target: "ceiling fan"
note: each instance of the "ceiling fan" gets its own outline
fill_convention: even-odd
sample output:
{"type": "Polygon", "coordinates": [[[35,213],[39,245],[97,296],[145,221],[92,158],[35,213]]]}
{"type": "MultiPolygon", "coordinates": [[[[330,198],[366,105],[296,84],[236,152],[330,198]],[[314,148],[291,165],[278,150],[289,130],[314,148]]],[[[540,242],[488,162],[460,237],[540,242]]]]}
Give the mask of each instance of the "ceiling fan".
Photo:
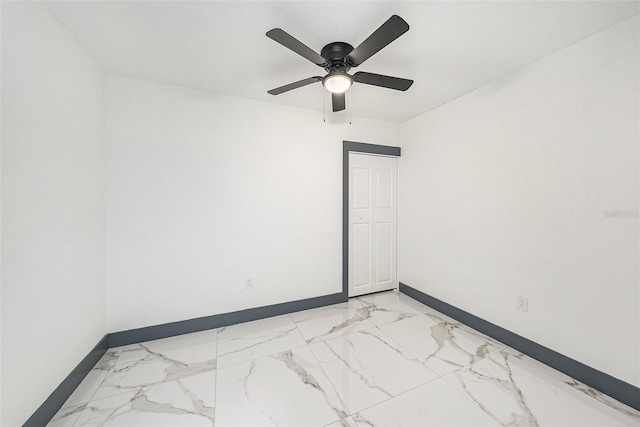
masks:
{"type": "Polygon", "coordinates": [[[323,77],[315,76],[285,85],[268,91],[273,96],[317,82],[322,81],[323,86],[332,93],[332,105],[334,113],[345,109],[345,91],[355,82],[377,86],[396,90],[405,91],[413,84],[412,80],[365,72],[357,72],[352,75],[348,74],[349,70],[360,65],[372,56],[409,30],[409,25],[399,16],[393,15],[355,49],[350,44],[343,42],[332,42],[323,47],[319,54],[278,27],[269,31],[265,34],[270,38],[326,70],[328,74],[323,77]]]}

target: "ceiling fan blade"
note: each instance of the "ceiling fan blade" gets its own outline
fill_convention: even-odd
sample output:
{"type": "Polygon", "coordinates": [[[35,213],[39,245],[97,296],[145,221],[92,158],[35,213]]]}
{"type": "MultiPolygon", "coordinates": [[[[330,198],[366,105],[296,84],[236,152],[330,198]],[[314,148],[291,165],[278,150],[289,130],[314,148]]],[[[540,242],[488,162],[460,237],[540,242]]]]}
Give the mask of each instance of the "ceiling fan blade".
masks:
{"type": "Polygon", "coordinates": [[[351,66],[355,67],[361,64],[376,53],[409,30],[409,25],[400,16],[393,15],[363,42],[348,55],[347,59],[351,66]]]}
{"type": "Polygon", "coordinates": [[[345,109],[345,94],[344,92],[342,93],[332,93],[332,102],[333,112],[341,111],[345,109]]]}
{"type": "Polygon", "coordinates": [[[269,94],[274,95],[278,95],[285,92],[305,86],[322,80],[322,77],[316,76],[285,85],[268,91],[269,94]]]}
{"type": "Polygon", "coordinates": [[[367,84],[396,90],[405,91],[413,84],[413,80],[406,79],[383,75],[365,72],[358,72],[353,75],[353,79],[355,82],[367,84]]]}
{"type": "Polygon", "coordinates": [[[266,35],[270,38],[305,58],[317,65],[321,66],[326,63],[326,60],[321,56],[310,48],[278,27],[267,32],[266,35]]]}

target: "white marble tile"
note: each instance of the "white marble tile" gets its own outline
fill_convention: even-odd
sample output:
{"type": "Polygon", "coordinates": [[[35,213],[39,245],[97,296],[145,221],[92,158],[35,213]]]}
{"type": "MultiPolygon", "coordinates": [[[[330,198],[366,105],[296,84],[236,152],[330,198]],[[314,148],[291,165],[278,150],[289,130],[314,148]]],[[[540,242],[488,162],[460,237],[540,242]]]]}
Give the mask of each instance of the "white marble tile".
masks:
{"type": "Polygon", "coordinates": [[[296,323],[312,319],[313,318],[321,317],[323,313],[327,310],[349,310],[350,306],[348,302],[344,302],[311,309],[290,313],[289,315],[293,320],[296,323]]]}
{"type": "Polygon", "coordinates": [[[422,303],[404,294],[400,293],[399,294],[403,302],[416,308],[420,313],[429,315],[438,321],[446,321],[452,323],[457,323],[458,321],[438,311],[433,308],[422,303]]]}
{"type": "Polygon", "coordinates": [[[120,349],[111,349],[106,352],[74,391],[64,404],[63,407],[75,406],[79,404],[88,402],[93,396],[98,388],[113,368],[117,360],[120,353],[120,349]]]}
{"type": "Polygon", "coordinates": [[[326,375],[307,346],[256,359],[248,362],[222,368],[218,372],[218,383],[219,391],[216,409],[216,426],[266,426],[271,425],[310,426],[314,425],[323,426],[348,416],[345,407],[326,375]]]}
{"type": "Polygon", "coordinates": [[[440,312],[428,306],[424,305],[423,304],[425,314],[431,317],[435,320],[439,322],[446,321],[444,322],[455,323],[459,323],[459,321],[440,312]]]}
{"type": "Polygon", "coordinates": [[[510,347],[506,347],[502,351],[512,357],[517,358],[542,371],[547,374],[555,377],[562,381],[570,381],[573,379],[561,372],[554,369],[549,366],[542,363],[510,347]]]}
{"type": "Polygon", "coordinates": [[[493,425],[579,426],[587,425],[640,427],[639,412],[444,315],[401,294],[389,292],[360,297],[345,303],[199,333],[142,343],[109,350],[48,425],[54,427],[93,425],[115,426],[282,425],[340,427],[404,425],[493,425]]]}
{"type": "Polygon", "coordinates": [[[144,342],[140,344],[149,351],[156,354],[160,357],[166,358],[176,362],[188,365],[205,362],[216,359],[217,349],[217,339],[218,329],[213,329],[194,333],[186,334],[168,338],[144,342]]]}
{"type": "Polygon", "coordinates": [[[102,399],[94,400],[88,403],[78,419],[75,426],[207,426],[214,426],[216,371],[211,371],[178,380],[162,383],[139,389],[135,391],[129,391],[102,399]]]}
{"type": "Polygon", "coordinates": [[[469,365],[474,362],[500,350],[501,344],[489,338],[458,323],[452,323],[433,316],[423,315],[418,317],[414,317],[382,326],[381,329],[420,360],[440,376],[469,365]]]}
{"type": "Polygon", "coordinates": [[[95,392],[94,399],[100,399],[128,391],[133,391],[146,387],[164,382],[172,381],[214,370],[216,369],[216,337],[217,331],[205,331],[197,333],[184,335],[130,345],[123,348],[112,370],[95,392]]]}
{"type": "Polygon", "coordinates": [[[86,406],[87,403],[73,406],[66,406],[60,409],[58,412],[47,425],[47,427],[72,427],[75,423],[86,406]]]}
{"type": "Polygon", "coordinates": [[[223,367],[252,360],[257,358],[291,349],[305,345],[305,341],[289,315],[285,315],[234,325],[219,329],[218,340],[218,367],[223,367]]]}
{"type": "Polygon", "coordinates": [[[75,406],[82,403],[85,403],[92,399],[96,391],[108,375],[110,371],[91,370],[76,389],[74,391],[64,404],[63,407],[75,406]]]}
{"type": "Polygon", "coordinates": [[[94,367],[93,369],[101,370],[106,371],[110,371],[115,365],[118,359],[121,354],[123,347],[117,347],[115,348],[109,348],[94,367]]]}
{"type": "Polygon", "coordinates": [[[506,352],[499,352],[475,363],[467,368],[453,372],[443,378],[474,402],[494,419],[504,425],[597,426],[617,426],[628,425],[637,427],[640,422],[640,413],[623,405],[617,409],[607,405],[535,367],[506,352]]]}
{"type": "Polygon", "coordinates": [[[330,424],[324,427],[357,427],[356,423],[351,416],[345,418],[330,424]]]}
{"type": "Polygon", "coordinates": [[[369,320],[377,326],[421,315],[425,312],[415,301],[404,295],[393,291],[390,291],[353,298],[349,300],[349,306],[355,309],[365,318],[369,320]]]}
{"type": "Polygon", "coordinates": [[[479,408],[459,393],[450,385],[441,379],[437,379],[358,413],[352,416],[358,426],[364,427],[407,426],[497,426],[500,425],[479,408]]]}
{"type": "Polygon", "coordinates": [[[494,347],[498,348],[502,350],[509,347],[502,342],[486,335],[484,333],[480,332],[473,328],[462,323],[455,321],[455,323],[458,329],[463,330],[466,334],[471,335],[480,339],[485,340],[490,343],[494,347]]]}
{"type": "Polygon", "coordinates": [[[345,335],[351,333],[376,327],[373,323],[347,303],[338,304],[297,313],[293,313],[291,316],[307,343],[312,343],[345,335]]]}
{"type": "MultiPolygon", "coordinates": [[[[565,384],[573,388],[577,393],[574,392],[574,397],[590,404],[594,404],[594,400],[607,407],[627,417],[629,422],[627,424],[627,418],[625,418],[625,424],[640,426],[640,411],[639,411],[608,396],[597,390],[596,390],[581,382],[571,378],[564,383],[565,384]]],[[[601,410],[604,412],[612,412],[602,406],[601,410]]],[[[638,395],[636,400],[640,398],[638,395]]]]}
{"type": "Polygon", "coordinates": [[[508,347],[501,351],[509,357],[516,358],[557,379],[563,383],[571,387],[580,393],[584,394],[587,398],[587,402],[593,399],[621,413],[638,419],[638,426],[640,427],[640,412],[618,401],[607,395],[602,393],[575,379],[516,350],[512,348],[508,347]]]}
{"type": "Polygon", "coordinates": [[[217,347],[217,330],[210,330],[195,333],[180,335],[172,337],[139,343],[121,347],[121,352],[114,368],[118,370],[137,363],[141,360],[149,360],[164,361],[178,366],[196,364],[210,361],[216,359],[217,347]]]}
{"type": "Polygon", "coordinates": [[[148,388],[145,392],[147,399],[151,402],[166,405],[192,413],[203,415],[212,420],[214,419],[214,411],[216,395],[216,382],[217,372],[210,371],[205,373],[187,377],[174,381],[167,382],[148,388]]]}
{"type": "Polygon", "coordinates": [[[376,328],[317,343],[310,346],[331,381],[351,413],[356,412],[390,398],[434,379],[438,376],[380,330],[376,328]]]}

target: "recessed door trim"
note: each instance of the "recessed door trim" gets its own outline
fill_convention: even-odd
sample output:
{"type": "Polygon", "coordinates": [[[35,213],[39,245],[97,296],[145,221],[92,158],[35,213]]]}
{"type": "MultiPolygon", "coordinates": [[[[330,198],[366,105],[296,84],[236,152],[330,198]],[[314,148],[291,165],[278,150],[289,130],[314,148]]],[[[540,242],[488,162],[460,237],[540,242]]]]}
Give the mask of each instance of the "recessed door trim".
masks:
{"type": "Polygon", "coordinates": [[[348,299],[349,291],[349,196],[349,174],[350,170],[349,159],[349,153],[353,152],[358,153],[401,157],[401,148],[399,147],[364,143],[349,141],[343,141],[343,228],[342,233],[343,237],[342,258],[342,279],[343,285],[342,294],[345,299],[348,299]]]}

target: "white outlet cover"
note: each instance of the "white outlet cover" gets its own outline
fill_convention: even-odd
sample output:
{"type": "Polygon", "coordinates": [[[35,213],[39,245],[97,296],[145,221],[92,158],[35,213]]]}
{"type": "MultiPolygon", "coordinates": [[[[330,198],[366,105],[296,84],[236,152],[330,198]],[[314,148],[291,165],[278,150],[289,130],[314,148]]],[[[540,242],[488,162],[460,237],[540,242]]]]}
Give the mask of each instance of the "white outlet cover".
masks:
{"type": "Polygon", "coordinates": [[[519,310],[527,312],[528,310],[528,299],[524,297],[518,297],[517,303],[517,307],[519,310]]]}

